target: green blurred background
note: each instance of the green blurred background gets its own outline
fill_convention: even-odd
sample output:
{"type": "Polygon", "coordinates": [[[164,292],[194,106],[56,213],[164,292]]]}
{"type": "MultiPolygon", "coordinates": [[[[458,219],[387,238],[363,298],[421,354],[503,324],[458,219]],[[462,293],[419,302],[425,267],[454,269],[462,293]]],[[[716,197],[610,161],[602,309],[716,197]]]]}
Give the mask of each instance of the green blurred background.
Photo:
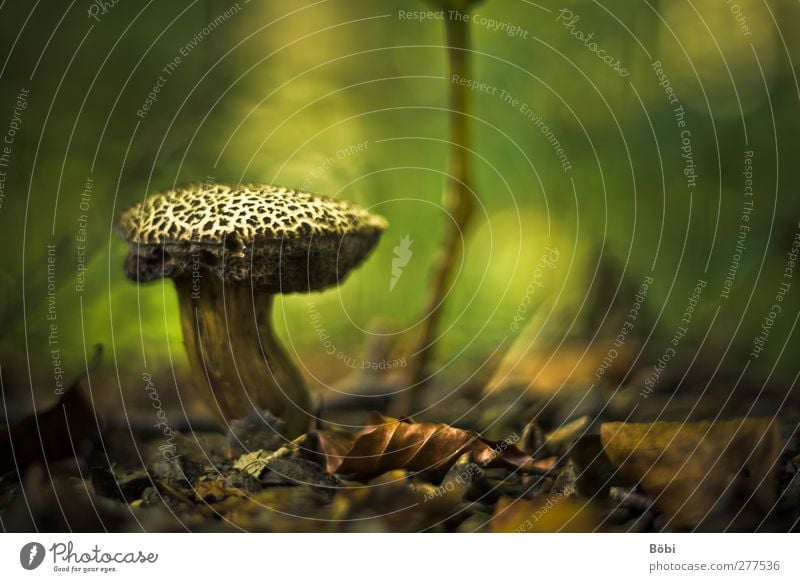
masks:
{"type": "MultiPolygon", "coordinates": [[[[141,374],[148,371],[180,385],[186,365],[172,284],[135,285],[121,273],[126,246],[111,229],[114,216],[146,194],[189,181],[270,182],[352,200],[387,217],[391,225],[373,256],[339,288],[312,297],[292,295],[276,302],[276,327],[309,375],[324,383],[341,380],[349,370],[323,350],[308,311],[317,309],[338,351],[359,359],[372,332],[386,333],[402,345],[417,327],[434,254],[447,218],[441,204],[448,148],[447,71],[441,22],[401,17],[401,11],[430,10],[422,1],[231,2],[215,0],[105,3],[6,2],[0,10],[1,82],[0,133],[10,125],[21,90],[30,90],[11,149],[0,216],[3,245],[0,266],[0,362],[9,417],[54,398],[54,348],[66,379],[80,375],[95,342],[107,347],[103,364],[93,375],[92,394],[103,407],[144,403],[141,374]],[[414,255],[390,292],[393,249],[408,234],[414,255]],[[48,320],[48,245],[54,245],[55,319],[48,320]],[[76,290],[80,233],[86,228],[85,285],[76,290]],[[160,76],[162,86],[149,111],[137,115],[160,76]],[[54,322],[58,343],[47,343],[54,322]],[[92,183],[90,196],[82,198],[88,178],[92,183]]],[[[559,248],[560,257],[530,301],[549,315],[535,320],[549,341],[616,333],[593,298],[655,277],[646,304],[650,323],[637,330],[658,353],[674,332],[698,278],[709,282],[688,333],[710,361],[736,367],[747,356],[774,299],[798,225],[798,82],[794,64],[799,52],[800,6],[790,1],[566,1],[561,3],[488,0],[475,11],[483,19],[473,23],[474,79],[498,90],[474,91],[474,164],[481,208],[448,301],[443,333],[437,344],[438,366],[454,378],[467,378],[486,357],[515,338],[510,326],[545,248],[559,248]],[[754,207],[744,250],[729,299],[719,297],[735,250],[743,205],[745,153],[753,150],[754,207]],[[659,60],[686,112],[698,185],[687,189],[680,130],[652,63],[659,60]],[[631,72],[626,78],[616,74],[571,33],[583,30],[631,72]],[[540,116],[562,147],[572,169],[565,170],[546,134],[520,110],[523,103],[540,116]],[[571,30],[558,17],[563,7],[580,16],[571,30]],[[491,20],[521,27],[492,29],[491,20]],[[503,90],[518,100],[517,106],[500,98],[503,90]]],[[[797,333],[792,333],[798,307],[796,286],[771,330],[766,352],[753,362],[751,372],[792,379],[796,371],[797,333]]]]}

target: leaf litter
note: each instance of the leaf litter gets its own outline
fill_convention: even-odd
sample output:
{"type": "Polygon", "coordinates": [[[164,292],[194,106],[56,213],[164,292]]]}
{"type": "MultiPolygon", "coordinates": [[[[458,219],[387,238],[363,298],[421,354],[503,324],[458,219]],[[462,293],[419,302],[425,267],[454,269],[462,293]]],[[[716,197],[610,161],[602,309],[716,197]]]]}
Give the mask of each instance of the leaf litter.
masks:
{"type": "MultiPolygon", "coordinates": [[[[28,531],[36,525],[42,531],[243,531],[412,532],[779,531],[796,529],[800,513],[800,442],[792,419],[747,417],[679,422],[648,420],[646,408],[625,423],[610,418],[603,390],[597,404],[564,412],[574,400],[572,394],[547,393],[548,406],[529,389],[492,391],[479,409],[447,410],[459,423],[437,422],[434,409],[416,420],[366,413],[358,431],[327,422],[290,442],[279,437],[280,421],[264,410],[233,425],[228,433],[175,430],[174,452],[165,456],[162,435],[133,433],[129,443],[122,428],[97,422],[78,379],[57,404],[8,427],[1,433],[14,444],[13,454],[7,441],[0,487],[0,518],[8,531],[28,531]],[[37,443],[40,431],[48,436],[37,446],[17,446],[22,440],[37,443]],[[479,428],[490,427],[490,439],[479,428]]],[[[557,382],[551,370],[547,383],[557,382]]]]}

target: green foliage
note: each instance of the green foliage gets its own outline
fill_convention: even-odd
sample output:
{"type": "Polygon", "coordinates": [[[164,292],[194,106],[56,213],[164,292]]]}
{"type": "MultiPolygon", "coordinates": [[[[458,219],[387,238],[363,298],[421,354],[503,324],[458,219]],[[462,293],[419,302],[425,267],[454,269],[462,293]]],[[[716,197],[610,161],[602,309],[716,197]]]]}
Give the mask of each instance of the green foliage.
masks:
{"type": "MultiPolygon", "coordinates": [[[[121,2],[96,22],[75,10],[56,28],[61,12],[38,10],[29,26],[55,33],[45,52],[40,34],[23,33],[4,70],[0,126],[5,126],[19,89],[30,88],[30,102],[14,147],[0,219],[5,241],[0,282],[4,362],[21,371],[30,356],[33,375],[48,383],[47,245],[56,244],[57,324],[65,364],[76,374],[84,366],[85,347],[101,341],[124,374],[184,362],[172,285],[135,286],[122,275],[123,244],[112,231],[112,221],[121,209],[155,190],[203,178],[273,182],[352,200],[386,216],[392,224],[378,250],[341,288],[313,297],[340,349],[356,353],[378,319],[395,332],[415,326],[445,216],[439,208],[447,153],[446,68],[439,21],[398,21],[398,10],[425,10],[423,2],[336,2],[294,9],[280,3],[234,4],[241,9],[221,22],[218,17],[234,5],[208,0],[190,5],[163,3],[146,8],[121,2]],[[394,246],[407,234],[413,241],[413,256],[393,292],[388,291],[394,246]],[[76,291],[78,221],[84,214],[87,233],[86,282],[76,291]],[[167,80],[146,116],[137,115],[161,74],[167,80]],[[94,181],[88,210],[80,209],[87,176],[94,181]],[[182,51],[187,53],[172,73],[162,71],[182,51]]],[[[660,16],[647,3],[610,2],[614,19],[601,6],[582,1],[566,3],[603,48],[626,63],[629,77],[615,75],[550,13],[525,3],[487,2],[475,8],[478,15],[519,26],[527,37],[473,23],[474,77],[498,92],[475,91],[475,169],[482,209],[447,308],[442,358],[479,361],[504,338],[544,247],[559,246],[563,264],[544,291],[563,310],[585,318],[590,307],[582,304],[598,251],[620,263],[635,283],[652,269],[657,283],[649,300],[663,337],[671,337],[697,278],[709,284],[691,333],[701,334],[717,315],[710,336],[725,346],[733,332],[745,350],[771,306],[797,222],[798,189],[793,157],[798,145],[797,90],[788,59],[799,57],[793,44],[789,54],[766,10],[747,2],[758,64],[729,13],[709,10],[704,21],[665,4],[660,16]],[[755,150],[756,201],[747,243],[729,300],[718,298],[734,249],[742,208],[744,150],[755,150]],[[699,185],[688,190],[674,112],[650,64],[660,58],[687,113],[699,185]],[[571,169],[566,171],[547,135],[527,113],[541,117],[566,153],[571,169]],[[712,30],[722,53],[711,42],[703,23],[712,30]]],[[[308,297],[291,296],[278,303],[279,332],[301,356],[319,352],[319,339],[308,318],[308,297]]],[[[5,54],[31,7],[20,3],[6,5],[0,29],[5,54]]],[[[768,369],[789,334],[793,319],[785,315],[772,329],[770,352],[756,363],[768,369]]],[[[773,3],[785,39],[797,34],[796,7],[773,3]]]]}

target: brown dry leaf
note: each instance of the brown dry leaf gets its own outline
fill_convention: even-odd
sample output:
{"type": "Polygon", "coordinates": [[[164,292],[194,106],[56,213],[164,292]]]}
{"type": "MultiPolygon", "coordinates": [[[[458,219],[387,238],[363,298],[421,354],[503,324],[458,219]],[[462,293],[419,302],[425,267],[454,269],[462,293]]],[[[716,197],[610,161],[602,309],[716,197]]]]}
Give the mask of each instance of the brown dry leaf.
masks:
{"type": "Polygon", "coordinates": [[[712,529],[735,527],[729,520],[736,515],[742,520],[763,518],[774,503],[776,488],[774,473],[779,453],[779,427],[769,419],[740,419],[714,423],[709,421],[694,423],[660,422],[650,423],[608,423],[601,425],[601,439],[607,456],[626,478],[639,483],[675,527],[690,528],[702,524],[712,529]]]}
{"type": "Polygon", "coordinates": [[[307,435],[303,434],[296,438],[285,446],[281,447],[275,451],[266,451],[261,449],[241,455],[233,464],[233,469],[239,470],[249,474],[254,478],[258,478],[269,465],[270,461],[289,456],[298,452],[307,439],[307,435]]]}
{"type": "Polygon", "coordinates": [[[582,416],[574,420],[566,423],[544,436],[548,451],[552,454],[560,456],[566,453],[572,443],[585,434],[591,423],[591,419],[587,416],[582,416]]]}
{"type": "Polygon", "coordinates": [[[198,502],[207,502],[212,503],[220,501],[230,496],[242,497],[247,495],[239,489],[233,486],[224,477],[215,477],[217,478],[205,479],[200,479],[195,487],[195,497],[198,502]]]}
{"type": "Polygon", "coordinates": [[[602,520],[599,512],[588,500],[577,498],[570,494],[559,493],[544,495],[531,500],[521,499],[501,498],[496,505],[494,513],[489,523],[489,531],[496,533],[592,532],[596,531],[602,520]]]}
{"type": "Polygon", "coordinates": [[[530,456],[505,441],[496,442],[485,440],[476,433],[439,423],[414,423],[380,416],[380,423],[364,428],[356,434],[355,440],[346,455],[332,454],[327,456],[327,467],[330,472],[371,476],[397,469],[416,471],[447,468],[466,452],[470,452],[474,461],[483,467],[502,467],[540,472],[542,468],[530,456]]]}
{"type": "Polygon", "coordinates": [[[233,463],[232,468],[246,473],[257,479],[266,468],[269,460],[271,459],[274,452],[260,449],[242,455],[233,463]]]}
{"type": "Polygon", "coordinates": [[[330,430],[320,430],[316,434],[320,452],[323,456],[325,461],[325,466],[329,473],[335,473],[336,468],[340,465],[355,441],[355,435],[340,431],[330,430]]]}

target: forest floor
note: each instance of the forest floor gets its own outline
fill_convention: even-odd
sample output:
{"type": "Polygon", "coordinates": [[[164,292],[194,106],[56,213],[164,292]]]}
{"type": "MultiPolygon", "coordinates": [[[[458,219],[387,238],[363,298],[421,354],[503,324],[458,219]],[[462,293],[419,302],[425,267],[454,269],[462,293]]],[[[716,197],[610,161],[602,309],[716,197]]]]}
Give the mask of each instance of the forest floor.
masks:
{"type": "MultiPolygon", "coordinates": [[[[734,399],[728,384],[695,383],[676,391],[674,380],[665,379],[658,390],[642,393],[641,382],[592,384],[573,375],[567,384],[558,374],[540,375],[535,389],[519,381],[530,372],[523,369],[493,385],[460,386],[456,396],[444,382],[427,386],[421,415],[399,419],[362,408],[364,399],[339,397],[326,402],[321,416],[329,420],[291,441],[281,436],[282,422],[263,410],[232,424],[227,433],[212,427],[110,421],[101,429],[78,381],[52,410],[24,419],[3,431],[0,444],[0,524],[5,531],[97,531],[506,532],[797,531],[800,518],[800,443],[797,416],[781,412],[799,410],[783,390],[738,382],[734,399]]],[[[381,410],[391,410],[391,398],[376,399],[381,410]]],[[[365,389],[376,384],[376,378],[360,378],[365,389]]]]}

